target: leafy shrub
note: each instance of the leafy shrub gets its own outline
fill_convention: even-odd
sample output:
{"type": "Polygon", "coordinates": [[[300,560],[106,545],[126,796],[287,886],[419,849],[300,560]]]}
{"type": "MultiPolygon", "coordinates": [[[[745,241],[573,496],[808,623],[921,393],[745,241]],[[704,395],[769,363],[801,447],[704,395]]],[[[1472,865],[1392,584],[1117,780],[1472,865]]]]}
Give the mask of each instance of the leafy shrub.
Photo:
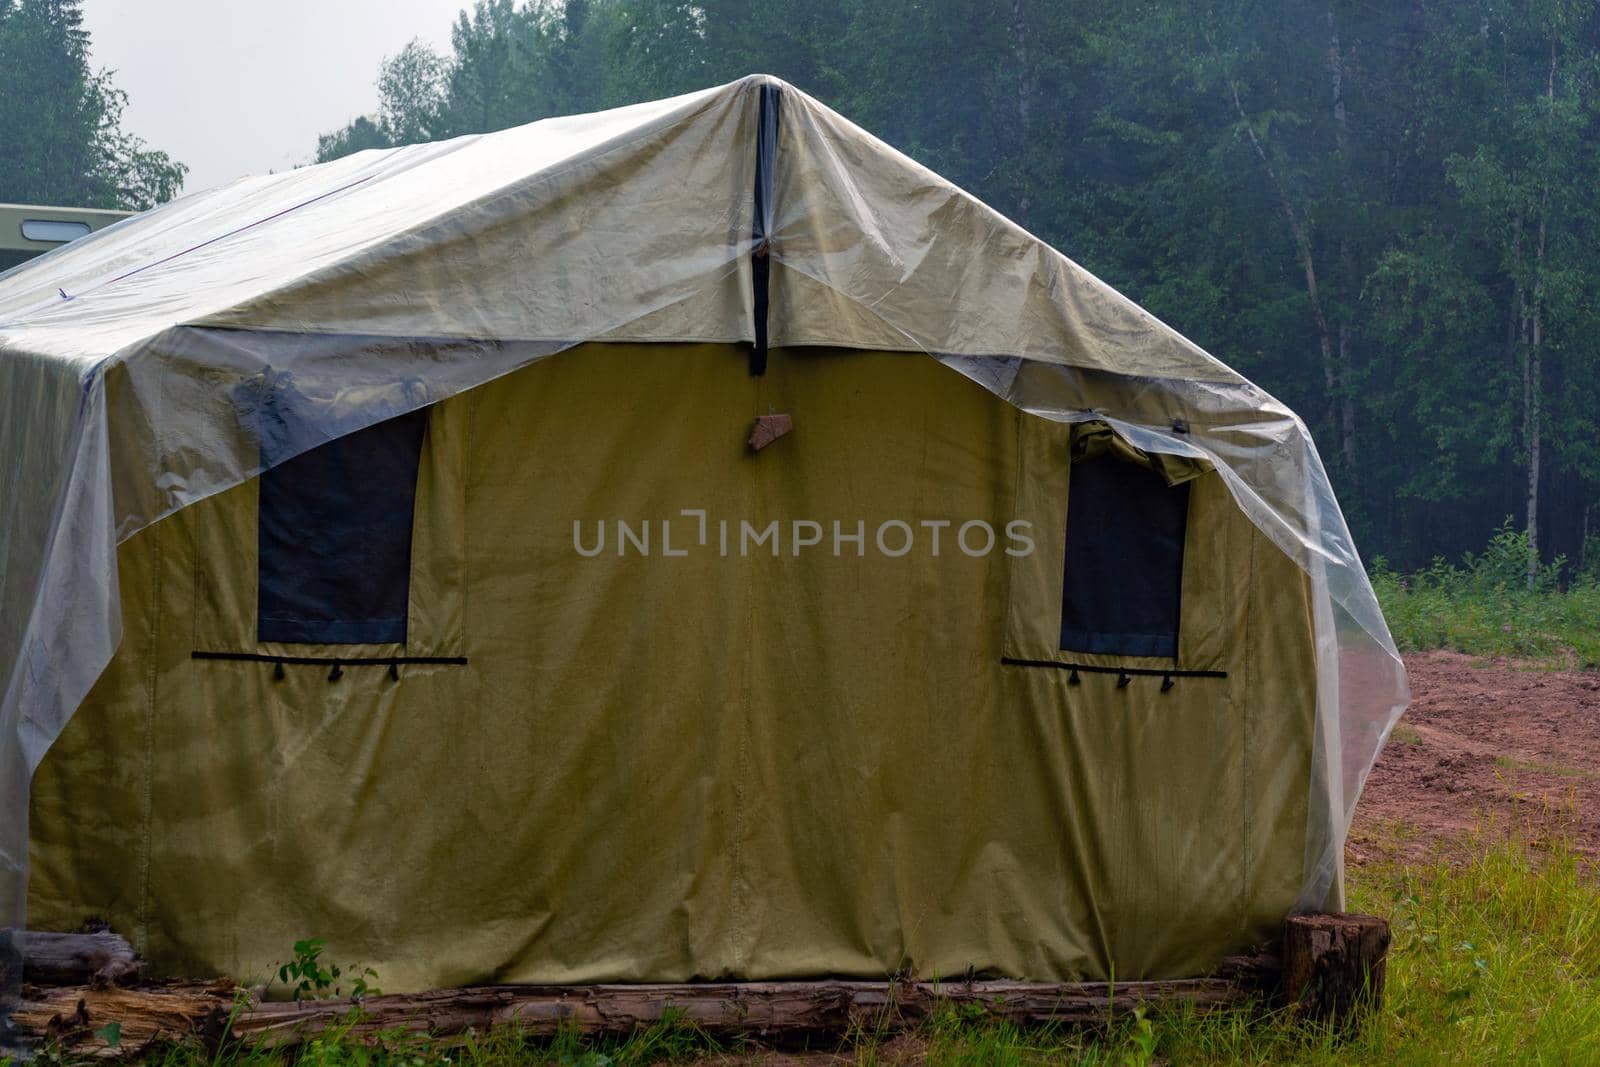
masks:
{"type": "MultiPolygon", "coordinates": [[[[339,980],[346,972],[337,965],[323,965],[322,956],[326,946],[323,938],[310,938],[294,942],[292,960],[280,966],[277,973],[279,981],[290,987],[294,1000],[335,998],[343,995],[339,980]]],[[[375,970],[356,964],[347,969],[352,980],[351,997],[358,1001],[369,995],[375,995],[382,992],[369,984],[368,979],[377,977],[375,970]]]]}
{"type": "MultiPolygon", "coordinates": [[[[1527,581],[1528,540],[1525,532],[1513,529],[1508,518],[1481,554],[1467,553],[1458,565],[1437,557],[1428,567],[1406,576],[1391,571],[1381,557],[1374,560],[1372,581],[1396,642],[1403,652],[1447,648],[1470,654],[1535,659],[1549,666],[1600,667],[1600,581],[1586,572],[1565,577],[1568,562],[1562,557],[1536,571],[1532,590],[1527,581]]],[[[1600,557],[1600,551],[1585,556],[1600,557]]]]}

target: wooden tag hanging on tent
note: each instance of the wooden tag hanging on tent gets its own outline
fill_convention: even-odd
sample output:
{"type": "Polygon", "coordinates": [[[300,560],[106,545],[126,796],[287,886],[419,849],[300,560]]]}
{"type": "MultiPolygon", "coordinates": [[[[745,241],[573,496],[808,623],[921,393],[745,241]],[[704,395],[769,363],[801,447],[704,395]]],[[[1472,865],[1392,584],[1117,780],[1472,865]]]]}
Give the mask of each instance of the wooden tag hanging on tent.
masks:
{"type": "Polygon", "coordinates": [[[793,418],[786,413],[758,415],[747,444],[751,450],[758,452],[793,430],[793,418]]]}

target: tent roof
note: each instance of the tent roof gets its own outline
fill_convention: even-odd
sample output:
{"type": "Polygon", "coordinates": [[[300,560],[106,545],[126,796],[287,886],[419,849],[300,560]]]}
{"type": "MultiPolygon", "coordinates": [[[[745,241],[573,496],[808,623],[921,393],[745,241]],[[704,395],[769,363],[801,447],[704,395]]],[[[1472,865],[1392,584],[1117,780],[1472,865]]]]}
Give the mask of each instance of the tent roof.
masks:
{"type": "MultiPolygon", "coordinates": [[[[195,193],[91,236],[0,277],[0,347],[90,367],[182,324],[303,332],[493,339],[750,340],[749,286],[735,285],[751,235],[756,87],[776,80],[754,76],[718,88],[590,115],[554,118],[494,133],[356,155],[195,193]]],[[[1058,253],[967,194],[803,94],[784,85],[773,240],[772,343],[823,344],[981,356],[1017,356],[1145,376],[1239,381],[1231,371],[1058,253]]]]}

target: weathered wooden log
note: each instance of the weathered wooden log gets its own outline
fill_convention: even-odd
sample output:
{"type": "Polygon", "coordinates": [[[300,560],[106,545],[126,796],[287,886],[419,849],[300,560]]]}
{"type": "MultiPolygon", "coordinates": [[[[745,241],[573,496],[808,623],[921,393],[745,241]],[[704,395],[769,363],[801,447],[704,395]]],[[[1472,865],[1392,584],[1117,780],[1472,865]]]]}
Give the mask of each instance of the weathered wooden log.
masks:
{"type": "Polygon", "coordinates": [[[85,933],[56,933],[27,931],[13,935],[22,955],[23,981],[43,985],[85,985],[102,986],[127,982],[136,976],[143,963],[124,938],[108,930],[85,933]]]}
{"type": "Polygon", "coordinates": [[[158,1040],[180,1041],[197,1037],[215,1044],[226,1033],[228,1019],[235,1008],[236,990],[231,982],[171,982],[129,988],[103,987],[26,986],[10,1020],[18,1036],[33,1043],[48,1040],[74,1055],[111,1058],[133,1055],[158,1040]],[[108,1042],[103,1033],[108,1024],[116,1023],[117,1042],[108,1042]]]}
{"type": "MultiPolygon", "coordinates": [[[[1242,1004],[1250,994],[1238,984],[1222,977],[1154,982],[1057,984],[987,981],[948,985],[851,981],[600,985],[576,987],[489,987],[367,998],[351,1031],[357,1035],[408,1030],[442,1036],[512,1024],[530,1036],[549,1036],[566,1025],[594,1035],[623,1036],[671,1017],[716,1034],[734,1034],[779,1041],[820,1033],[842,1034],[853,1029],[910,1028],[925,1020],[941,1005],[971,1006],[993,1017],[1023,1024],[1049,1022],[1103,1022],[1146,1002],[1186,1002],[1206,1009],[1242,1004]]],[[[272,1046],[297,1044],[331,1025],[348,1021],[351,1005],[345,1001],[258,1004],[238,1015],[231,1032],[248,1043],[272,1046]]]]}
{"type": "Polygon", "coordinates": [[[53,1038],[62,1049],[83,1055],[109,1057],[133,1053],[156,1040],[200,1036],[213,1045],[227,1036],[253,1046],[296,1046],[335,1024],[359,1037],[400,1030],[445,1037],[512,1024],[531,1037],[548,1036],[567,1026],[595,1035],[623,1036],[670,1018],[719,1034],[756,1037],[778,1042],[816,1034],[843,1034],[854,1029],[893,1030],[914,1027],[947,1004],[1021,1024],[1052,1022],[1102,1023],[1146,1003],[1186,1003],[1204,1009],[1238,1006],[1277,985],[1276,957],[1231,957],[1209,978],[1119,983],[801,981],[781,982],[479,987],[370,997],[361,1002],[353,1025],[351,1001],[259,1002],[243,999],[230,983],[167,983],[134,988],[28,987],[12,1021],[27,1035],[53,1038]],[[102,1031],[112,1021],[120,1027],[117,1047],[107,1044],[102,1031]]]}
{"type": "Polygon", "coordinates": [[[1354,914],[1310,914],[1290,916],[1286,921],[1283,934],[1282,955],[1283,992],[1287,1001],[1309,1016],[1346,1025],[1357,1019],[1362,1011],[1381,1006],[1390,938],[1388,923],[1379,917],[1354,914]]]}

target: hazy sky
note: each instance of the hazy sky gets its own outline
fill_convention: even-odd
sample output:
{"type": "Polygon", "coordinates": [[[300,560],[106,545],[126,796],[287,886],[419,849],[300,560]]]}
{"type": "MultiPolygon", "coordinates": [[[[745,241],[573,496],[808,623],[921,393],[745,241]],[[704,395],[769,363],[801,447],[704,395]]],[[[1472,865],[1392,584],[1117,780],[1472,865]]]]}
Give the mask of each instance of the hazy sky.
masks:
{"type": "Polygon", "coordinates": [[[92,45],[92,67],[115,69],[115,83],[130,95],[123,127],[190,166],[185,191],[204,189],[243,174],[286,169],[313,159],[317,134],[338,128],[354,116],[377,109],[376,79],[380,62],[416,36],[447,51],[451,22],[468,0],[85,0],[83,10],[92,45]]]}

